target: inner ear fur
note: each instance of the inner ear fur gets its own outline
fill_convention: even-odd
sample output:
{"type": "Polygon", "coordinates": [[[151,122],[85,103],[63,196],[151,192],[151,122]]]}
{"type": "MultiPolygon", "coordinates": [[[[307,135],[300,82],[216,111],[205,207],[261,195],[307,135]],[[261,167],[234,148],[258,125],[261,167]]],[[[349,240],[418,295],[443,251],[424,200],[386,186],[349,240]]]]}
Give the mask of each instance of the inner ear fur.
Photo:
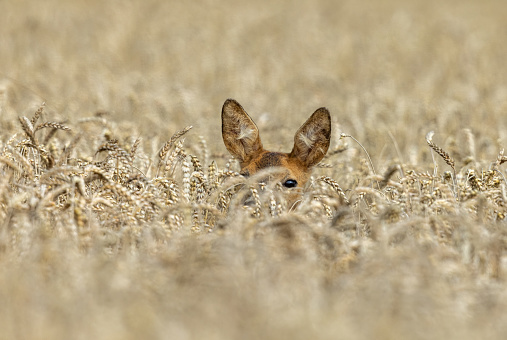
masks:
{"type": "Polygon", "coordinates": [[[257,156],[263,149],[257,126],[238,102],[233,99],[226,99],[222,108],[222,135],[225,146],[230,153],[241,162],[247,162],[257,156]]]}
{"type": "Polygon", "coordinates": [[[290,156],[299,159],[306,167],[312,167],[321,161],[326,154],[330,145],[331,131],[331,120],[329,111],[323,107],[316,110],[304,124],[299,129],[296,133],[294,139],[294,146],[290,156]]]}

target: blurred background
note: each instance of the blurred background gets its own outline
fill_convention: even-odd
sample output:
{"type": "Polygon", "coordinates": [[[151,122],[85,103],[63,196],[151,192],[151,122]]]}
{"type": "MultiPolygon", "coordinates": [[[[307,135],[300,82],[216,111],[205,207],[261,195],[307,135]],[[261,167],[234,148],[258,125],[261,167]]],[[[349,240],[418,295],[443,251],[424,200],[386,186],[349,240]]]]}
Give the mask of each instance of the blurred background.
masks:
{"type": "Polygon", "coordinates": [[[332,1],[328,0],[264,1],[81,1],[1,1],[0,84],[3,122],[34,111],[44,101],[51,116],[72,121],[104,111],[120,124],[132,124],[142,136],[169,135],[189,124],[195,127],[193,134],[205,136],[214,152],[225,153],[220,136],[220,110],[225,98],[236,98],[258,124],[265,146],[290,151],[294,132],[317,107],[326,106],[332,111],[335,143],[340,131],[349,133],[361,141],[378,161],[395,157],[391,133],[405,156],[415,153],[425,144],[424,137],[429,130],[436,130],[442,141],[469,126],[478,137],[485,156],[490,157],[498,152],[497,140],[505,135],[505,121],[502,117],[507,108],[507,71],[505,66],[507,27],[507,6],[502,0],[420,1],[332,1]]]}

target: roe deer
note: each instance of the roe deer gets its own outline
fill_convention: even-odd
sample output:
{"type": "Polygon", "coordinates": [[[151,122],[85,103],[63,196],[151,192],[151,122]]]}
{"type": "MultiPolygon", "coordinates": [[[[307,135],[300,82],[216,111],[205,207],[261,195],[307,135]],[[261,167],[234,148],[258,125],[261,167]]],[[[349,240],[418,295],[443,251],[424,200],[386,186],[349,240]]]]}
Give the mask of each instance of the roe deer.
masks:
{"type": "Polygon", "coordinates": [[[264,169],[272,167],[281,169],[269,177],[269,182],[279,182],[287,189],[286,198],[290,208],[302,196],[302,189],[310,177],[311,168],[322,160],[329,148],[331,132],[331,121],[329,112],[325,107],[317,109],[295,134],[293,150],[289,153],[273,152],[264,149],[261,142],[257,126],[238,102],[232,99],[226,99],[222,109],[222,138],[227,149],[240,163],[241,175],[248,177],[264,169]]]}

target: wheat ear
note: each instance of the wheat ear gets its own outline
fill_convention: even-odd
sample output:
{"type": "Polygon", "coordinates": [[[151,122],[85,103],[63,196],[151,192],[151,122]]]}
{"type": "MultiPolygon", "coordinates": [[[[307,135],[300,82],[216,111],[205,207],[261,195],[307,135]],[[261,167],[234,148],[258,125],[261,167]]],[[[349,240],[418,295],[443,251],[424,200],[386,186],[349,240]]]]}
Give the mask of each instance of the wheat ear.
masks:
{"type": "Polygon", "coordinates": [[[447,165],[448,164],[453,170],[454,175],[453,178],[453,184],[455,188],[457,195],[458,200],[459,198],[459,191],[457,187],[456,177],[455,160],[446,152],[441,148],[436,145],[432,140],[434,133],[434,131],[430,131],[426,136],[426,141],[429,146],[439,155],[443,158],[447,165]]]}
{"type": "Polygon", "coordinates": [[[426,135],[426,141],[429,146],[439,155],[443,158],[446,163],[455,171],[455,162],[453,158],[446,152],[441,148],[434,144],[432,140],[434,134],[433,130],[426,135]]]}
{"type": "Polygon", "coordinates": [[[177,132],[171,137],[169,141],[167,141],[161,149],[159,153],[159,156],[160,160],[163,160],[169,150],[175,142],[178,139],[188,132],[192,127],[193,126],[188,126],[183,129],[177,132]]]}

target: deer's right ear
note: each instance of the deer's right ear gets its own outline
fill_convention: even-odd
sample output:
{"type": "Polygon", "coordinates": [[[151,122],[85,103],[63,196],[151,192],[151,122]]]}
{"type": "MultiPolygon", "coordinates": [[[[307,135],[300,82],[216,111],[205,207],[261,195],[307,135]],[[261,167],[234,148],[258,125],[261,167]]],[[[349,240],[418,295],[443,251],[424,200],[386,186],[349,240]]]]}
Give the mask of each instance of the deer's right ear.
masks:
{"type": "Polygon", "coordinates": [[[225,146],[230,153],[241,162],[247,162],[256,156],[262,149],[262,144],[260,140],[258,128],[239,103],[233,99],[227,99],[224,104],[222,110],[222,135],[225,146]]]}

